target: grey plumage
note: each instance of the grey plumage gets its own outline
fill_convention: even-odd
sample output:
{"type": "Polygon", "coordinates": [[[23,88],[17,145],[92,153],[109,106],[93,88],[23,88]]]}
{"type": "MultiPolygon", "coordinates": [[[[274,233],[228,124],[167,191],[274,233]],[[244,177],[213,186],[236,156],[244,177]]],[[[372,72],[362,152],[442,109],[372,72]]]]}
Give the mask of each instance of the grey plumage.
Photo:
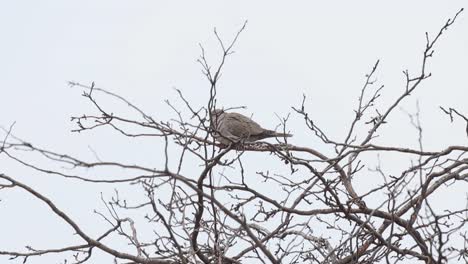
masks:
{"type": "Polygon", "coordinates": [[[217,141],[225,145],[229,145],[230,143],[245,142],[251,142],[272,137],[291,137],[291,134],[279,133],[272,130],[264,129],[257,123],[251,119],[239,113],[228,113],[221,110],[217,109],[211,112],[211,126],[214,131],[214,135],[217,141]]]}

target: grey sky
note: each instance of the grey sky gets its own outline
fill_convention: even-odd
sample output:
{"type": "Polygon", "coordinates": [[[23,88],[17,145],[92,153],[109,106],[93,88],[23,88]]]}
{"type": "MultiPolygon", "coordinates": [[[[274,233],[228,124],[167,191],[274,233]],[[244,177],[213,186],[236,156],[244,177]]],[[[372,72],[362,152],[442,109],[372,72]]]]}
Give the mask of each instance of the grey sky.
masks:
{"type": "MultiPolygon", "coordinates": [[[[283,117],[291,111],[291,106],[299,106],[304,93],[308,98],[308,107],[313,117],[331,136],[342,139],[344,130],[350,123],[364,77],[377,59],[381,60],[378,76],[379,83],[386,85],[380,103],[384,109],[404,88],[402,70],[415,71],[419,68],[427,30],[433,36],[446,20],[467,5],[464,1],[289,1],[172,1],[1,1],[0,6],[0,125],[6,127],[15,121],[14,134],[38,145],[88,158],[94,158],[88,146],[92,146],[104,160],[126,160],[159,166],[160,145],[126,140],[107,129],[78,135],[71,132],[70,116],[89,113],[93,108],[81,95],[81,89],[67,87],[67,80],[90,84],[93,80],[99,86],[123,95],[160,120],[166,120],[174,116],[163,100],[168,99],[182,107],[173,88],[179,88],[195,106],[203,106],[208,96],[209,86],[196,62],[200,53],[199,42],[204,46],[212,63],[216,64],[221,54],[212,30],[215,26],[224,40],[229,41],[247,19],[248,24],[226,66],[218,92],[218,104],[225,106],[247,106],[246,115],[254,114],[254,119],[265,127],[273,128],[279,123],[275,113],[283,117]]],[[[417,99],[420,103],[425,145],[432,150],[455,144],[466,144],[463,126],[460,122],[452,124],[438,109],[439,105],[455,107],[464,113],[468,114],[468,20],[466,11],[439,42],[429,68],[433,75],[403,106],[407,111],[414,112],[417,99]]],[[[69,237],[69,230],[54,217],[42,213],[44,207],[17,191],[12,191],[7,197],[0,192],[0,214],[12,216],[0,218],[0,234],[7,234],[9,241],[0,236],[0,248],[11,245],[24,246],[25,237],[29,244],[42,246],[59,245],[69,237]],[[62,231],[50,233],[49,224],[62,231]]],[[[70,202],[85,204],[70,212],[97,234],[102,230],[93,226],[97,218],[91,211],[100,203],[96,200],[102,187],[91,187],[84,196],[79,182],[73,189],[68,181],[37,178],[18,167],[4,163],[6,170],[48,194],[62,206],[70,208],[70,202]]],[[[385,127],[378,142],[416,147],[417,134],[402,111],[390,117],[394,125],[385,127]]],[[[288,127],[295,136],[290,142],[317,148],[323,147],[305,131],[300,118],[293,116],[288,127]]],[[[126,113],[125,106],[106,101],[107,107],[126,113]]],[[[449,198],[442,194],[440,203],[447,203],[449,198]]],[[[361,184],[373,184],[367,180],[361,184]]]]}

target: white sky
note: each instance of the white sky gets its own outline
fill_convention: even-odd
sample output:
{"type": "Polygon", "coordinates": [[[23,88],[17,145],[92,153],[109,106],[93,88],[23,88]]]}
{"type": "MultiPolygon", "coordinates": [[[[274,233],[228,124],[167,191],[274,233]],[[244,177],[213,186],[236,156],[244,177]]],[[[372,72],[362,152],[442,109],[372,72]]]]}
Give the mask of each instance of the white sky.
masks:
{"type": "MultiPolygon", "coordinates": [[[[404,88],[402,70],[418,71],[425,42],[424,31],[433,34],[462,7],[467,7],[465,1],[304,1],[195,1],[0,1],[0,125],[6,127],[15,121],[14,134],[40,146],[89,158],[94,157],[87,146],[92,146],[103,159],[131,160],[145,165],[160,166],[160,145],[123,139],[109,130],[98,130],[91,133],[73,134],[70,116],[93,112],[92,106],[80,95],[81,90],[68,88],[67,80],[90,84],[93,80],[99,86],[123,95],[161,121],[174,116],[163,100],[168,99],[181,107],[173,87],[179,88],[195,106],[202,106],[208,97],[209,87],[196,60],[200,53],[199,42],[205,47],[212,62],[217,62],[220,54],[213,32],[214,26],[225,40],[230,40],[246,19],[248,24],[227,64],[218,92],[220,106],[248,106],[244,114],[254,114],[254,119],[266,127],[273,128],[279,123],[275,114],[284,116],[291,112],[291,106],[299,106],[303,93],[309,97],[308,106],[314,119],[332,136],[341,139],[350,123],[364,77],[378,58],[381,62],[377,80],[386,86],[380,102],[383,110],[404,88]]],[[[466,144],[463,122],[452,123],[439,111],[438,106],[451,106],[468,115],[468,21],[466,10],[439,42],[429,68],[434,76],[425,82],[402,106],[411,113],[415,111],[416,100],[420,102],[425,144],[430,151],[456,144],[466,144]]],[[[69,234],[64,231],[51,231],[48,227],[66,230],[56,218],[41,214],[45,209],[21,192],[10,192],[8,196],[0,192],[0,235],[0,249],[27,244],[37,246],[60,245],[69,234]]],[[[93,195],[83,193],[83,189],[70,187],[70,182],[35,177],[0,158],[0,169],[45,192],[60,205],[69,208],[71,201],[82,204],[76,211],[69,211],[85,224],[93,225],[97,218],[91,211],[100,204],[97,198],[101,187],[95,187],[93,195]]],[[[417,135],[403,112],[397,111],[389,120],[393,125],[381,130],[381,143],[416,147],[417,135]]],[[[289,128],[295,136],[291,142],[329,152],[307,132],[298,117],[292,117],[289,128]]],[[[115,112],[126,111],[125,106],[108,104],[115,112]]],[[[441,203],[449,202],[447,195],[441,194],[441,203]]],[[[90,227],[91,233],[102,229],[90,227]]]]}

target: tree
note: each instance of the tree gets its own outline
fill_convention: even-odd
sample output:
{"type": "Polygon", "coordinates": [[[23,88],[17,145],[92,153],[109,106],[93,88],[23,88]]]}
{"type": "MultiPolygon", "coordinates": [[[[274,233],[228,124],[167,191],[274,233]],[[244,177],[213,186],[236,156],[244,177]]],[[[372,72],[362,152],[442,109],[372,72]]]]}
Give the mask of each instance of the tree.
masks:
{"type": "MultiPolygon", "coordinates": [[[[1,155],[39,173],[92,184],[104,183],[117,186],[115,194],[111,199],[101,198],[108,211],[96,213],[109,224],[98,236],[91,235],[61,208],[34,188],[17,180],[15,176],[0,172],[0,191],[18,189],[47,206],[50,212],[67,224],[81,241],[71,246],[43,249],[28,247],[26,251],[0,251],[0,255],[6,255],[26,262],[47,254],[63,254],[66,263],[87,263],[95,252],[100,251],[113,256],[116,263],[332,263],[402,263],[406,262],[443,263],[458,260],[468,261],[466,227],[468,208],[442,211],[433,208],[431,201],[438,198],[436,193],[447,191],[450,186],[467,184],[468,178],[468,147],[461,145],[448,146],[442,150],[426,151],[422,141],[423,130],[419,122],[419,113],[407,115],[419,134],[419,149],[381,145],[374,143],[382,126],[390,126],[389,117],[402,102],[431,77],[427,66],[442,35],[457,19],[462,10],[446,22],[432,38],[428,33],[419,72],[404,71],[405,86],[400,95],[386,108],[378,107],[383,86],[374,78],[379,66],[378,60],[366,76],[352,120],[344,140],[333,139],[314,120],[306,108],[306,96],[299,106],[292,107],[294,114],[304,118],[304,128],[288,128],[289,116],[281,119],[282,133],[307,128],[323,145],[323,149],[334,154],[330,157],[306,145],[291,145],[286,138],[279,138],[275,144],[263,142],[222,145],[214,140],[209,113],[218,106],[217,89],[223,68],[245,26],[238,31],[231,42],[226,43],[214,32],[222,51],[220,63],[215,67],[208,62],[203,46],[198,61],[209,84],[209,97],[205,106],[193,106],[181,91],[176,90],[186,109],[180,110],[167,101],[178,118],[168,121],[158,121],[125,98],[97,86],[70,82],[70,86],[80,88],[97,113],[71,117],[76,124],[75,132],[91,131],[103,127],[109,127],[127,137],[154,137],[164,142],[164,167],[158,168],[108,161],[89,161],[38,147],[13,135],[12,126],[6,130],[0,149],[1,155]],[[273,173],[267,168],[256,168],[255,176],[262,184],[252,184],[243,165],[252,153],[258,153],[259,157],[272,156],[284,165],[289,174],[273,173]],[[135,115],[130,118],[114,113],[102,105],[96,97],[97,92],[126,103],[135,115]],[[398,174],[388,174],[378,158],[389,153],[412,162],[410,166],[399,170],[398,174]],[[355,191],[354,179],[364,174],[379,176],[381,183],[364,192],[355,191]],[[139,187],[145,198],[144,202],[121,196],[117,188],[123,183],[139,187]],[[30,160],[25,153],[32,152],[61,167],[49,169],[30,160]],[[120,238],[129,244],[122,250],[110,245],[120,238]],[[99,176],[107,170],[122,170],[113,178],[99,176]],[[83,169],[96,171],[96,175],[83,174],[83,169]],[[370,155],[377,160],[377,165],[371,163],[370,155]],[[278,190],[274,195],[263,190],[278,190]]],[[[453,107],[440,107],[451,121],[466,122],[468,136],[468,117],[453,107]]],[[[461,198],[460,193],[454,193],[455,200],[461,198]]]]}

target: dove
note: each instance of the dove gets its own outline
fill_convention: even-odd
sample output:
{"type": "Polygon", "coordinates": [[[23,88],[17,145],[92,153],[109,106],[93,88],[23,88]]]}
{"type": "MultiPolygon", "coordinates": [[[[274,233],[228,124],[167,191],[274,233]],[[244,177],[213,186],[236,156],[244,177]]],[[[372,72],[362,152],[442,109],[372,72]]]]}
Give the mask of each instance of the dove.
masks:
{"type": "Polygon", "coordinates": [[[291,137],[291,134],[281,133],[263,128],[257,123],[251,119],[241,114],[233,112],[229,113],[219,109],[216,109],[211,112],[211,126],[215,131],[214,136],[217,141],[224,145],[228,145],[232,143],[243,142],[252,142],[266,138],[277,137],[291,137]]]}

